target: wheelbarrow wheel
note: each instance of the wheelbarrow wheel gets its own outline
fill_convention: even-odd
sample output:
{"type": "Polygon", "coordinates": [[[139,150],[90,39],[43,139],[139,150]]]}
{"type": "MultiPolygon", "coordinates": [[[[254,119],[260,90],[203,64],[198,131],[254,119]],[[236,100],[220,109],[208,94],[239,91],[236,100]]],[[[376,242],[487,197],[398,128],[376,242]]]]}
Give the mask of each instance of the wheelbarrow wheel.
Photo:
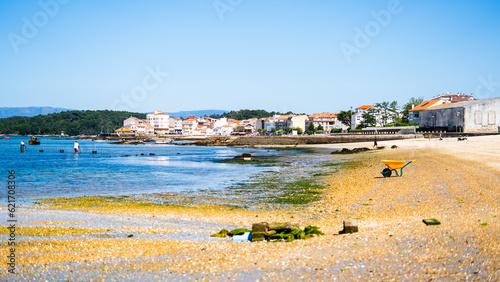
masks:
{"type": "Polygon", "coordinates": [[[382,171],[382,175],[385,177],[390,177],[392,173],[391,169],[387,168],[386,168],[382,171]]]}

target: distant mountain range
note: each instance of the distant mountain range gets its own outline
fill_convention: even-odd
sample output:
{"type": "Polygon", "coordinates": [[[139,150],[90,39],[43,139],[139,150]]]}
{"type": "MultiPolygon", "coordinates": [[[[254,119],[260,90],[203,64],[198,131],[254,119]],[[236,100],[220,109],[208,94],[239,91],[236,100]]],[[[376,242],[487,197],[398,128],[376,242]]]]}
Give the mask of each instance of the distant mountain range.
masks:
{"type": "Polygon", "coordinates": [[[71,110],[71,109],[62,108],[46,107],[0,107],[0,118],[6,118],[14,116],[22,116],[31,117],[39,115],[44,115],[54,113],[59,113],[59,112],[71,110]]]}
{"type": "Polygon", "coordinates": [[[172,112],[166,113],[173,117],[182,118],[186,118],[190,116],[200,117],[207,116],[223,114],[224,113],[229,111],[221,110],[199,110],[195,111],[186,111],[172,112]]]}
{"type": "MultiPolygon", "coordinates": [[[[39,115],[44,115],[48,114],[55,113],[72,110],[72,109],[61,108],[47,107],[0,107],[0,118],[6,118],[14,116],[22,116],[31,117],[39,115]]],[[[221,110],[199,110],[195,111],[184,111],[167,113],[173,117],[186,118],[189,116],[194,116],[198,117],[209,116],[217,114],[222,114],[229,111],[221,110]]]]}

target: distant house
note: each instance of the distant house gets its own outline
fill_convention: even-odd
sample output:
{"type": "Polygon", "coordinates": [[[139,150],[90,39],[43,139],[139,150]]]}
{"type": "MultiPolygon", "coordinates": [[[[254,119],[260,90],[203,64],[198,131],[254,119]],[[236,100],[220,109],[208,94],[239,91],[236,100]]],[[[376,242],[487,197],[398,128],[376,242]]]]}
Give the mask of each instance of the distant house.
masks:
{"type": "Polygon", "coordinates": [[[238,124],[234,129],[234,132],[240,133],[241,134],[242,133],[246,135],[250,135],[255,133],[256,131],[256,125],[257,119],[255,118],[250,118],[252,119],[241,120],[238,124]]]}
{"type": "Polygon", "coordinates": [[[363,124],[364,120],[363,115],[367,112],[371,113],[375,119],[374,126],[381,127],[395,122],[400,115],[400,111],[388,108],[380,104],[376,104],[372,106],[370,105],[364,105],[360,107],[356,108],[356,110],[352,117],[352,121],[351,128],[355,129],[358,125],[363,124]]]}
{"type": "Polygon", "coordinates": [[[169,120],[170,133],[179,135],[182,134],[182,119],[173,117],[170,117],[169,120]]]}
{"type": "Polygon", "coordinates": [[[299,128],[303,130],[301,131],[305,131],[306,129],[306,121],[308,120],[308,116],[306,115],[293,115],[289,117],[288,117],[287,127],[290,128],[299,128]]]}
{"type": "Polygon", "coordinates": [[[275,115],[272,117],[264,118],[256,121],[256,130],[260,128],[265,129],[269,132],[275,127],[276,132],[280,130],[284,130],[287,128],[301,128],[304,132],[305,128],[305,124],[307,119],[307,115],[275,115]]]}
{"type": "Polygon", "coordinates": [[[128,128],[129,128],[133,125],[142,124],[147,122],[142,119],[141,119],[131,116],[123,121],[123,127],[128,128]]]}
{"type": "Polygon", "coordinates": [[[198,121],[196,117],[191,116],[186,119],[182,121],[182,134],[186,136],[190,136],[194,135],[195,131],[198,126],[198,121]]]}
{"type": "Polygon", "coordinates": [[[352,114],[351,127],[353,129],[355,129],[357,125],[361,124],[363,120],[362,115],[363,112],[368,109],[372,107],[374,105],[363,105],[361,106],[356,108],[353,115],[352,114]]]}
{"type": "Polygon", "coordinates": [[[305,128],[308,128],[311,122],[316,129],[320,124],[323,127],[324,131],[330,132],[333,129],[339,129],[346,130],[348,127],[340,122],[337,117],[337,113],[314,113],[316,114],[309,115],[308,118],[305,123],[305,128]]]}
{"type": "Polygon", "coordinates": [[[474,100],[448,104],[438,107],[420,111],[420,128],[431,130],[438,130],[455,132],[474,133],[494,133],[499,132],[500,124],[500,97],[487,99],[474,100]]]}
{"type": "Polygon", "coordinates": [[[116,130],[115,131],[115,132],[118,136],[123,137],[134,136],[134,134],[132,133],[130,128],[126,128],[122,127],[116,130]]]}
{"type": "Polygon", "coordinates": [[[123,121],[123,127],[114,131],[120,136],[150,136],[154,134],[154,130],[152,126],[145,120],[141,119],[131,116],[123,121]]]}
{"type": "Polygon", "coordinates": [[[452,94],[448,92],[449,93],[444,94],[440,94],[437,98],[444,100],[449,103],[455,103],[474,100],[474,98],[472,94],[471,95],[467,95],[460,93],[456,94],[452,94]]]}

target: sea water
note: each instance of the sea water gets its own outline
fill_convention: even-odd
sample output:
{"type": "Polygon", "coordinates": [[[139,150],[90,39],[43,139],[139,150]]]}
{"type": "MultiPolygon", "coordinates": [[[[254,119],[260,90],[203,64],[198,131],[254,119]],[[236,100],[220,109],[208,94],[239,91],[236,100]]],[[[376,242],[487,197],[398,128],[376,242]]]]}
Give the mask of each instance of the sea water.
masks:
{"type": "MultiPolygon", "coordinates": [[[[243,153],[250,153],[254,155],[265,156],[275,155],[284,153],[271,150],[224,147],[182,146],[167,144],[122,145],[88,140],[78,140],[82,151],[74,153],[73,146],[75,141],[71,138],[39,137],[40,145],[28,145],[29,137],[13,137],[0,140],[0,181],[7,183],[10,170],[15,170],[17,198],[26,201],[41,198],[86,196],[95,195],[125,195],[159,193],[222,189],[270,168],[244,164],[231,164],[214,162],[218,160],[232,158],[243,153]],[[26,147],[24,153],[19,152],[21,141],[25,141],[26,147]]],[[[6,192],[1,197],[6,197],[6,192]]]]}

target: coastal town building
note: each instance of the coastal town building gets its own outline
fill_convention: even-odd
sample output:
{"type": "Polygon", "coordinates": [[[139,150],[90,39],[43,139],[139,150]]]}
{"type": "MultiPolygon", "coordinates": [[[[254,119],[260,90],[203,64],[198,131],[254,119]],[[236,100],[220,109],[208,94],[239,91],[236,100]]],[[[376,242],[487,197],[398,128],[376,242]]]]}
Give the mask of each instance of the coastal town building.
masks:
{"type": "Polygon", "coordinates": [[[158,135],[159,136],[166,135],[170,134],[171,129],[169,120],[170,118],[169,114],[164,113],[158,110],[154,112],[147,114],[147,123],[151,124],[153,126],[154,130],[154,134],[158,135]]]}
{"type": "Polygon", "coordinates": [[[190,116],[188,118],[182,121],[182,135],[186,136],[190,136],[195,134],[194,133],[198,125],[198,121],[196,117],[190,116]]]}
{"type": "Polygon", "coordinates": [[[301,128],[304,132],[306,120],[308,119],[307,115],[275,115],[272,117],[264,118],[256,120],[255,130],[262,129],[266,130],[267,132],[271,132],[274,127],[276,132],[280,131],[280,130],[284,131],[288,128],[292,129],[295,128],[301,128]]]}
{"type": "Polygon", "coordinates": [[[452,94],[449,92],[445,94],[440,94],[436,97],[443,100],[447,102],[448,103],[455,103],[474,100],[473,94],[469,95],[466,95],[462,93],[452,94]]]}
{"type": "Polygon", "coordinates": [[[169,126],[171,129],[171,134],[181,135],[182,133],[182,119],[174,117],[170,117],[169,120],[169,126]],[[172,130],[173,128],[173,132],[172,130]]]}
{"type": "Polygon", "coordinates": [[[114,131],[119,136],[149,136],[154,135],[154,129],[152,125],[150,124],[145,120],[134,117],[131,116],[123,121],[123,127],[120,128],[114,131]]]}
{"type": "Polygon", "coordinates": [[[306,115],[292,115],[288,117],[287,126],[288,128],[292,128],[292,129],[296,128],[300,128],[303,131],[307,130],[306,129],[306,121],[308,120],[308,116],[306,115]]]}
{"type": "Polygon", "coordinates": [[[376,104],[374,105],[364,105],[359,107],[355,109],[355,112],[352,117],[351,128],[354,129],[359,125],[364,125],[364,119],[363,115],[368,112],[374,119],[374,124],[369,125],[371,126],[382,127],[386,125],[391,123],[395,123],[401,114],[399,110],[392,109],[385,106],[381,104],[376,104]]]}
{"type": "Polygon", "coordinates": [[[372,105],[362,105],[362,106],[355,108],[354,114],[352,115],[351,126],[352,129],[355,129],[357,125],[361,124],[363,120],[362,113],[366,110],[372,107],[372,105]]]}
{"type": "Polygon", "coordinates": [[[409,111],[408,119],[410,124],[419,124],[420,122],[420,111],[425,110],[440,106],[450,103],[445,100],[439,98],[435,98],[435,99],[424,101],[420,104],[414,107],[410,110],[409,111]]]}
{"type": "Polygon", "coordinates": [[[115,129],[115,133],[120,137],[126,137],[135,136],[135,134],[131,132],[131,129],[129,128],[122,127],[116,130],[115,129]]]}
{"type": "Polygon", "coordinates": [[[123,127],[128,128],[135,124],[142,124],[147,122],[148,121],[131,116],[123,121],[123,127]]]}
{"type": "Polygon", "coordinates": [[[336,129],[347,130],[348,127],[339,121],[337,117],[338,113],[314,113],[316,114],[309,115],[307,120],[305,123],[305,128],[308,128],[311,122],[316,129],[320,124],[323,127],[324,131],[330,132],[332,129],[336,129]]]}
{"type": "Polygon", "coordinates": [[[252,119],[243,120],[238,123],[234,128],[233,133],[234,131],[233,135],[253,135],[256,131],[256,124],[257,120],[256,118],[252,118],[252,119]]]}
{"type": "Polygon", "coordinates": [[[438,107],[420,111],[420,128],[428,130],[435,130],[452,132],[475,133],[495,133],[499,132],[500,124],[500,97],[495,98],[464,101],[465,102],[452,103],[438,107]]]}
{"type": "Polygon", "coordinates": [[[420,111],[438,107],[449,104],[461,102],[474,100],[473,95],[465,95],[460,93],[454,94],[447,93],[447,94],[438,95],[437,98],[430,100],[424,101],[420,104],[412,108],[409,112],[408,119],[410,124],[420,124],[420,111]]]}

